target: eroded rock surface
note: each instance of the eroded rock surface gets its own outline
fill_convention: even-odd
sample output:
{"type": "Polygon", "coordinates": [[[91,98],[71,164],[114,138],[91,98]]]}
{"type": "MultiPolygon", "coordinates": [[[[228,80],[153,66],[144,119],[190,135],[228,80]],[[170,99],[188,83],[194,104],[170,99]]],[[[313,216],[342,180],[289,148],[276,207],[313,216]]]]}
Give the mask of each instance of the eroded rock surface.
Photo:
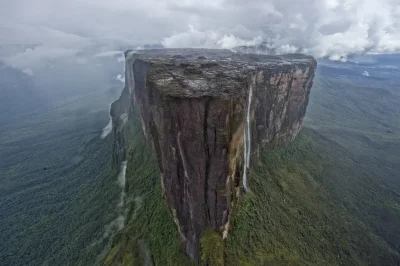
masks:
{"type": "Polygon", "coordinates": [[[201,233],[208,228],[215,228],[224,237],[228,235],[230,217],[237,200],[242,191],[251,190],[247,180],[248,171],[257,160],[260,149],[295,139],[300,131],[303,118],[305,114],[317,62],[311,57],[298,54],[281,56],[249,55],[239,54],[224,50],[173,49],[171,50],[147,50],[138,54],[132,51],[126,51],[126,86],[131,104],[138,109],[142,120],[143,132],[152,143],[162,172],[161,181],[163,185],[166,199],[179,230],[182,242],[187,253],[193,260],[199,260],[199,240],[201,233]]]}

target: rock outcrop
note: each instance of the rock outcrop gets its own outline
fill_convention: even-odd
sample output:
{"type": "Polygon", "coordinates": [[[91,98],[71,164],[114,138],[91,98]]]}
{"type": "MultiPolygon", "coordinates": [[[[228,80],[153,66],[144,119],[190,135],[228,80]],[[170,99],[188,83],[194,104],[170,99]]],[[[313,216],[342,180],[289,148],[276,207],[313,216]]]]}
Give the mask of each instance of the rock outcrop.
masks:
{"type": "MultiPolygon", "coordinates": [[[[132,106],[138,110],[142,121],[143,133],[152,144],[158,160],[165,197],[178,228],[185,251],[194,261],[199,259],[199,239],[202,232],[210,227],[219,231],[223,237],[227,237],[231,214],[242,191],[252,190],[248,183],[248,172],[258,159],[259,151],[263,148],[292,140],[299,134],[306,109],[317,62],[311,57],[298,54],[280,56],[252,55],[239,54],[224,50],[173,49],[171,50],[151,50],[143,51],[138,54],[132,51],[126,51],[126,87],[124,91],[132,106]]],[[[114,158],[117,162],[125,158],[114,158]]]]}

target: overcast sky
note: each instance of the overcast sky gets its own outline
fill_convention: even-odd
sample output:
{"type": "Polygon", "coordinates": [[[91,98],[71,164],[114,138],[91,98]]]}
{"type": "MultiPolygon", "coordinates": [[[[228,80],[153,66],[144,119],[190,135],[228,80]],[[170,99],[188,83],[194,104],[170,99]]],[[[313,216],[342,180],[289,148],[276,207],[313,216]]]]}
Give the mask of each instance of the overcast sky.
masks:
{"type": "Polygon", "coordinates": [[[400,0],[207,0],[166,0],[162,1],[146,0],[0,0],[0,58],[7,63],[22,69],[32,67],[45,61],[58,58],[78,56],[83,52],[92,51],[104,52],[149,43],[161,43],[167,47],[190,47],[229,48],[239,45],[251,45],[265,42],[280,53],[293,52],[304,52],[319,57],[326,57],[337,60],[351,54],[374,53],[392,53],[400,51],[400,0]]]}

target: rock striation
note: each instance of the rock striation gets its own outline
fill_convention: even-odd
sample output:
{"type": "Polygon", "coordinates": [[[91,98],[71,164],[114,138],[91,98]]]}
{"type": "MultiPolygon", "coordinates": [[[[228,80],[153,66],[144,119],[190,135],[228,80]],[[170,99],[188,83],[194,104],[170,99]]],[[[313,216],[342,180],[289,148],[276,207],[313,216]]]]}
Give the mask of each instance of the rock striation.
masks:
{"type": "MultiPolygon", "coordinates": [[[[124,92],[131,106],[137,110],[140,115],[144,135],[152,143],[158,160],[165,197],[178,228],[185,251],[194,260],[199,261],[199,239],[202,232],[209,228],[215,229],[225,238],[228,234],[231,214],[241,193],[252,189],[248,182],[249,171],[257,161],[261,149],[287,142],[293,140],[300,132],[303,118],[305,114],[317,62],[312,57],[299,54],[276,56],[241,54],[225,50],[187,49],[161,49],[136,52],[126,51],[126,84],[124,92]]],[[[119,147],[127,140],[120,140],[119,147]]],[[[125,158],[114,158],[118,162],[125,158]]]]}

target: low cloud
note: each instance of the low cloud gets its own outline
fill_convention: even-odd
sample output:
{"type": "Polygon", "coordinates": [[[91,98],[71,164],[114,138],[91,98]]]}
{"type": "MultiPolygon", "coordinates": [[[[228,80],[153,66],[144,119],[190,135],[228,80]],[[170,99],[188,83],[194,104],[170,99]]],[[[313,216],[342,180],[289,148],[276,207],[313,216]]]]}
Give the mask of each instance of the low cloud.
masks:
{"type": "Polygon", "coordinates": [[[400,32],[396,29],[400,28],[400,2],[391,0],[348,0],[300,0],[295,2],[288,0],[274,0],[265,5],[260,1],[255,0],[246,2],[240,1],[235,1],[229,4],[224,1],[217,2],[216,6],[208,7],[208,12],[199,9],[179,6],[186,11],[191,11],[198,16],[199,21],[187,30],[176,33],[163,39],[163,44],[167,47],[194,47],[229,48],[242,45],[255,45],[263,43],[266,52],[283,53],[301,52],[311,54],[319,58],[324,57],[337,61],[346,61],[349,55],[371,53],[394,53],[400,51],[400,32]]]}
{"type": "Polygon", "coordinates": [[[167,0],[162,2],[154,0],[143,1],[133,0],[129,2],[122,0],[109,1],[103,0],[71,0],[66,2],[59,0],[4,0],[0,14],[0,44],[0,59],[7,59],[8,63],[21,68],[29,68],[33,70],[44,61],[74,56],[85,51],[101,56],[111,55],[125,49],[153,43],[161,43],[167,47],[190,47],[223,48],[230,49],[236,46],[249,46],[262,44],[274,53],[303,52],[319,57],[345,61],[350,55],[372,53],[396,53],[400,51],[400,2],[396,0],[275,0],[268,1],[256,0],[219,0],[189,1],[167,0]],[[13,49],[4,49],[10,45],[13,49]]]}
{"type": "Polygon", "coordinates": [[[2,44],[0,48],[0,59],[7,64],[15,68],[32,70],[44,68],[53,62],[58,60],[73,59],[78,59],[77,55],[86,49],[93,46],[92,41],[88,38],[82,37],[75,34],[68,33],[45,26],[40,26],[17,22],[13,22],[12,18],[8,20],[4,16],[0,21],[1,25],[0,30],[0,43],[2,44]]]}
{"type": "Polygon", "coordinates": [[[370,75],[368,71],[364,71],[362,74],[362,76],[369,77],[370,77],[370,75]]]}
{"type": "Polygon", "coordinates": [[[117,62],[122,63],[126,62],[125,61],[125,59],[124,55],[120,55],[122,56],[117,57],[117,62]]]}
{"type": "Polygon", "coordinates": [[[115,77],[116,80],[121,82],[124,83],[125,83],[125,77],[122,75],[120,74],[115,77]]]}
{"type": "Polygon", "coordinates": [[[24,68],[26,69],[22,69],[22,72],[30,76],[33,76],[34,74],[33,70],[29,68],[24,68]]]}
{"type": "Polygon", "coordinates": [[[48,65],[48,63],[54,60],[60,60],[64,58],[69,59],[75,57],[78,52],[78,49],[56,47],[52,47],[42,45],[32,48],[28,48],[22,52],[16,54],[8,57],[3,60],[10,65],[15,68],[24,69],[30,69],[32,72],[32,68],[41,68],[48,65]]]}
{"type": "Polygon", "coordinates": [[[250,40],[245,40],[230,34],[224,34],[220,32],[212,30],[202,31],[196,29],[193,25],[189,25],[188,31],[176,34],[169,37],[164,38],[161,43],[164,47],[169,48],[185,48],[189,47],[194,48],[216,48],[231,49],[238,46],[255,46],[261,44],[262,40],[261,36],[257,36],[250,40]]]}
{"type": "Polygon", "coordinates": [[[112,57],[114,56],[123,54],[123,52],[121,51],[108,51],[100,53],[99,53],[93,56],[96,57],[112,57]]]}

